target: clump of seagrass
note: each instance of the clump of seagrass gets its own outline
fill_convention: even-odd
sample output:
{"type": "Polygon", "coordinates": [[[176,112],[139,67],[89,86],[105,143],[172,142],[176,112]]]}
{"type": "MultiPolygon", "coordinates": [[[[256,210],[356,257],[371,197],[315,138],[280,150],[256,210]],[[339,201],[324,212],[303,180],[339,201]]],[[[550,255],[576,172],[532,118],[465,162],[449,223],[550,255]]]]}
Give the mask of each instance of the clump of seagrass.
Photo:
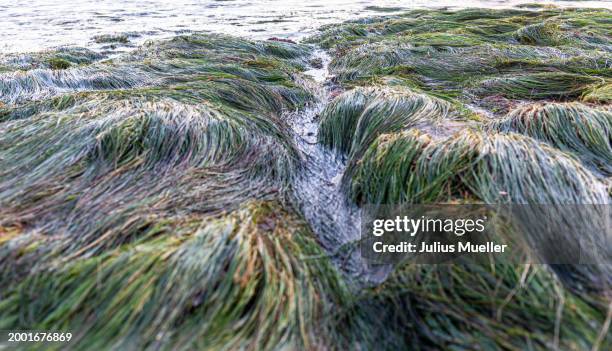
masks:
{"type": "MultiPolygon", "coordinates": [[[[289,43],[251,41],[228,36],[195,34],[147,44],[133,52],[103,63],[77,51],[44,55],[36,59],[0,60],[0,245],[0,329],[79,330],[73,348],[236,349],[449,348],[566,349],[610,348],[600,291],[610,286],[610,272],[593,266],[550,266],[568,289],[564,289],[544,267],[535,271],[511,265],[400,266],[384,285],[363,290],[338,273],[304,224],[285,202],[299,157],[283,115],[286,110],[299,110],[313,99],[295,76],[306,66],[313,47],[289,43]]],[[[609,75],[609,10],[546,9],[542,11],[470,9],[466,10],[415,10],[404,14],[328,26],[315,40],[335,54],[330,68],[343,88],[353,88],[332,101],[322,114],[319,141],[349,157],[343,187],[356,203],[481,202],[492,203],[607,204],[610,197],[603,184],[567,152],[572,147],[596,148],[588,142],[575,143],[574,134],[557,135],[558,146],[547,145],[548,129],[530,138],[527,128],[521,134],[465,131],[443,140],[414,130],[450,119],[456,108],[479,102],[469,93],[481,83],[490,84],[483,95],[503,95],[516,99],[577,99],[605,104],[609,75]]],[[[606,253],[605,248],[586,252],[594,262],[606,253]]],[[[587,125],[600,123],[600,118],[588,117],[587,125]]],[[[539,240],[534,230],[527,240],[539,240]]]]}
{"type": "Polygon", "coordinates": [[[496,203],[587,204],[607,204],[609,200],[605,186],[579,163],[563,153],[527,137],[516,134],[489,134],[470,131],[462,131],[447,139],[432,141],[430,137],[414,130],[401,133],[381,136],[372,143],[353,169],[346,173],[344,180],[350,183],[350,196],[361,203],[444,202],[464,196],[466,190],[485,203],[496,203]]]}
{"type": "MultiPolygon", "coordinates": [[[[331,102],[322,115],[319,141],[347,156],[348,166],[342,180],[347,196],[359,204],[466,202],[483,202],[493,204],[543,204],[562,213],[569,213],[576,221],[574,228],[590,228],[596,217],[568,211],[573,206],[591,206],[597,217],[611,199],[604,183],[587,168],[596,152],[600,168],[605,155],[599,132],[589,132],[587,141],[577,137],[602,121],[600,117],[583,116],[582,106],[577,117],[559,117],[559,124],[548,120],[539,123],[542,132],[531,135],[535,128],[509,128],[502,133],[485,127],[483,131],[463,131],[445,140],[416,131],[419,126],[383,116],[374,123],[358,124],[372,99],[367,86],[394,81],[427,97],[442,99],[459,110],[470,109],[480,115],[494,116],[499,113],[482,104],[482,96],[513,105],[531,100],[585,101],[605,105],[610,70],[609,10],[546,8],[538,11],[469,9],[456,11],[414,10],[403,14],[349,22],[338,26],[327,26],[312,40],[330,48],[334,56],[329,68],[339,84],[348,91],[331,102]],[[575,130],[561,119],[580,121],[582,127],[575,130]],[[557,144],[547,140],[556,134],[557,144]],[[481,113],[474,105],[486,108],[481,113]]],[[[537,212],[526,213],[526,219],[535,220],[533,229],[525,231],[525,239],[529,244],[544,241],[573,246],[595,265],[551,265],[537,271],[510,264],[439,267],[404,266],[398,269],[386,283],[364,295],[343,317],[348,321],[357,316],[378,316],[374,324],[393,319],[393,326],[362,334],[364,340],[385,339],[390,348],[438,349],[463,348],[552,349],[606,349],[611,345],[606,321],[607,295],[611,286],[610,253],[598,232],[588,231],[581,239],[562,234],[552,240],[539,234],[544,228],[537,224],[537,212]],[[555,304],[541,305],[543,295],[556,295],[555,304]],[[535,330],[514,335],[517,330],[535,330]]],[[[359,328],[349,323],[341,340],[349,340],[359,328]]],[[[534,250],[533,255],[547,261],[552,252],[534,250]]],[[[584,111],[610,111],[604,106],[584,107],[584,111]]]]}
{"type": "Polygon", "coordinates": [[[502,134],[468,133],[460,138],[462,142],[477,148],[479,157],[475,165],[467,171],[465,182],[479,198],[487,203],[506,202],[521,204],[531,203],[546,204],[608,204],[609,200],[606,189],[595,176],[578,162],[564,153],[528,137],[517,134],[502,134]]]}
{"type": "Polygon", "coordinates": [[[46,51],[29,53],[0,55],[0,73],[9,72],[17,70],[29,70],[41,68],[64,69],[74,65],[89,65],[106,57],[104,55],[92,50],[80,47],[63,47],[46,51]]]}
{"type": "Polygon", "coordinates": [[[26,72],[13,72],[1,75],[5,105],[0,111],[1,134],[0,139],[0,227],[20,228],[19,235],[4,242],[3,283],[17,279],[11,272],[21,272],[26,275],[33,262],[45,268],[59,256],[76,259],[83,256],[94,257],[112,249],[155,235],[156,229],[167,221],[186,220],[193,216],[214,215],[231,210],[250,199],[271,199],[287,189],[298,157],[286,124],[279,116],[286,110],[295,110],[311,99],[311,94],[292,80],[311,49],[290,43],[263,43],[223,36],[194,35],[151,44],[112,62],[54,72],[38,69],[26,72]],[[128,82],[100,86],[85,84],[108,79],[112,82],[128,82]],[[31,248],[18,257],[12,255],[22,244],[31,248]],[[148,76],[148,85],[132,84],[131,77],[140,80],[148,76]]]}
{"type": "Polygon", "coordinates": [[[594,87],[594,88],[587,92],[583,95],[582,100],[586,102],[605,104],[609,104],[612,103],[612,83],[608,83],[603,85],[594,87]]]}
{"type": "Polygon", "coordinates": [[[452,107],[447,102],[424,94],[416,93],[406,88],[399,87],[389,88],[377,88],[355,88],[335,98],[325,109],[322,113],[319,139],[323,144],[355,157],[361,154],[378,135],[397,131],[423,124],[431,125],[450,117],[452,107]]]}
{"type": "Polygon", "coordinates": [[[60,58],[52,58],[48,60],[48,64],[51,69],[66,69],[70,67],[71,63],[68,61],[64,59],[60,58]]]}
{"type": "MultiPolygon", "coordinates": [[[[470,200],[488,204],[519,204],[518,213],[526,240],[530,247],[550,249],[551,234],[557,247],[548,251],[535,250],[532,254],[543,262],[554,262],[553,252],[571,247],[582,248],[582,262],[595,264],[579,268],[566,266],[555,267],[567,286],[577,290],[606,291],[612,284],[612,273],[605,263],[612,254],[606,244],[605,234],[600,233],[602,213],[609,202],[608,192],[604,184],[578,162],[564,153],[528,137],[517,134],[492,134],[465,130],[447,139],[435,141],[418,131],[411,130],[403,133],[379,136],[369,147],[362,158],[350,160],[348,169],[343,178],[349,197],[361,204],[442,203],[470,200]],[[539,226],[540,221],[532,214],[551,211],[556,216],[573,217],[568,224],[571,229],[551,232],[539,226]],[[568,234],[582,232],[580,241],[568,234]],[[581,274],[581,279],[574,278],[581,274]]],[[[558,223],[567,223],[558,217],[558,223]]]]}
{"type": "Polygon", "coordinates": [[[591,86],[602,82],[601,78],[575,74],[550,72],[552,73],[536,73],[523,75],[494,78],[483,81],[478,89],[478,94],[485,95],[497,94],[514,99],[531,99],[535,100],[555,98],[556,99],[565,99],[578,97],[587,91],[591,86]]]}
{"type": "Polygon", "coordinates": [[[546,142],[562,150],[571,152],[586,163],[594,165],[606,174],[612,174],[612,114],[608,111],[592,108],[582,104],[574,103],[561,104],[557,103],[545,103],[524,106],[511,112],[503,119],[494,121],[490,126],[492,130],[521,133],[546,142]]]}
{"type": "Polygon", "coordinates": [[[349,299],[342,280],[302,222],[277,200],[284,199],[295,171],[298,155],[283,115],[285,111],[299,109],[312,99],[312,94],[295,79],[313,49],[290,43],[255,42],[226,36],[193,35],[152,43],[112,61],[58,71],[41,69],[0,73],[0,130],[0,282],[4,288],[0,308],[0,326],[18,329],[78,329],[73,349],[107,348],[212,349],[274,348],[311,349],[334,344],[333,324],[326,324],[336,304],[349,299]]]}
{"type": "Polygon", "coordinates": [[[380,82],[383,77],[392,76],[404,79],[419,90],[451,102],[455,106],[481,105],[480,96],[502,96],[512,99],[529,99],[584,100],[599,103],[606,103],[606,89],[610,75],[610,57],[612,42],[609,38],[609,9],[566,9],[548,8],[544,10],[512,10],[468,9],[456,11],[415,10],[396,15],[349,22],[342,25],[322,27],[321,33],[309,40],[329,47],[334,54],[330,69],[340,83],[347,88],[380,82]],[[465,92],[477,92],[475,96],[465,92]]]}
{"type": "Polygon", "coordinates": [[[8,104],[15,105],[34,100],[38,100],[68,92],[122,89],[133,88],[150,83],[150,78],[145,72],[138,72],[130,68],[116,68],[87,66],[83,68],[71,68],[66,63],[59,66],[51,62],[51,69],[35,69],[27,71],[18,71],[0,74],[0,100],[8,104]]]}
{"type": "Polygon", "coordinates": [[[351,162],[354,166],[348,169],[343,178],[350,196],[356,202],[362,204],[386,204],[443,202],[450,199],[453,195],[458,196],[467,189],[459,182],[460,172],[470,167],[475,156],[475,151],[470,145],[450,142],[444,147],[437,147],[437,144],[428,134],[413,129],[402,132],[380,135],[368,148],[361,159],[351,162]]]}
{"type": "Polygon", "coordinates": [[[560,28],[560,24],[546,21],[545,22],[529,25],[518,29],[515,34],[515,38],[522,44],[552,46],[560,44],[563,38],[560,28]]]}
{"type": "MultiPolygon", "coordinates": [[[[543,266],[503,264],[477,264],[460,261],[452,265],[423,265],[407,264],[398,268],[384,284],[363,293],[355,304],[354,310],[344,311],[346,320],[353,315],[366,315],[385,326],[384,333],[374,336],[388,341],[389,349],[472,349],[476,347],[515,350],[529,349],[545,351],[555,348],[574,351],[595,349],[604,350],[610,347],[609,329],[606,325],[606,308],[600,309],[585,303],[581,296],[567,292],[543,266]]],[[[352,330],[347,328],[346,338],[350,338],[352,330]]]]}
{"type": "Polygon", "coordinates": [[[321,249],[300,221],[273,202],[254,202],[245,204],[238,210],[217,219],[208,219],[195,216],[186,221],[169,219],[155,229],[157,237],[108,251],[98,256],[72,260],[33,271],[19,283],[5,291],[0,307],[0,326],[13,329],[30,328],[79,330],[71,347],[78,350],[95,348],[106,349],[110,345],[121,348],[150,348],[167,349],[194,348],[210,350],[222,348],[241,349],[245,348],[270,349],[281,346],[296,349],[310,349],[334,342],[321,320],[334,311],[334,305],[341,302],[346,291],[328,259],[303,259],[322,256],[321,249]]]}
{"type": "Polygon", "coordinates": [[[383,41],[378,43],[366,44],[356,47],[341,57],[334,58],[329,67],[332,71],[337,72],[337,79],[345,81],[357,80],[363,78],[367,78],[371,76],[373,72],[381,72],[386,68],[398,66],[407,60],[407,56],[411,54],[412,45],[395,45],[393,50],[389,50],[388,42],[383,41]]]}
{"type": "Polygon", "coordinates": [[[125,44],[129,42],[129,39],[127,34],[119,33],[117,34],[107,34],[97,35],[92,38],[94,42],[101,44],[104,43],[120,43],[125,44]]]}
{"type": "MultiPolygon", "coordinates": [[[[226,36],[213,36],[193,35],[180,37],[163,42],[149,44],[130,54],[116,59],[111,62],[99,62],[82,67],[73,67],[61,70],[41,68],[23,71],[16,70],[0,73],[0,101],[13,105],[17,105],[34,100],[39,100],[71,92],[99,90],[111,90],[166,86],[173,82],[181,82],[187,85],[201,83],[194,79],[197,75],[210,77],[212,81],[219,83],[231,83],[231,78],[236,77],[249,81],[260,81],[271,85],[278,82],[277,89],[290,88],[288,72],[301,68],[311,48],[282,42],[251,42],[226,36]],[[237,61],[225,59],[230,55],[230,51],[243,57],[237,61]]],[[[232,88],[236,89],[252,90],[259,88],[242,84],[232,88]]]]}

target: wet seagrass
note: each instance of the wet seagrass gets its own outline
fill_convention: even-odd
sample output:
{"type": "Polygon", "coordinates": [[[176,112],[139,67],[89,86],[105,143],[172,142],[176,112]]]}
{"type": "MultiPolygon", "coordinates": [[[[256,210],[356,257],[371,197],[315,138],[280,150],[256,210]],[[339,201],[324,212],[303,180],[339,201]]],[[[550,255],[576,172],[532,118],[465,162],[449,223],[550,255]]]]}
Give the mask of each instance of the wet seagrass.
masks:
{"type": "Polygon", "coordinates": [[[303,74],[317,45],[330,52],[333,91],[320,115],[319,142],[347,162],[339,187],[352,205],[415,203],[473,203],[609,204],[610,198],[612,111],[609,104],[612,75],[612,13],[606,10],[526,8],[507,10],[418,10],[326,26],[303,44],[247,40],[224,35],[192,34],[147,44],[111,60],[86,49],[67,48],[31,54],[27,60],[9,55],[0,58],[0,282],[0,329],[72,330],[74,335],[73,349],[387,349],[470,349],[605,350],[611,348],[610,261],[604,268],[509,264],[400,265],[381,282],[364,281],[343,267],[343,252],[324,249],[314,228],[304,219],[293,189],[304,158],[295,143],[287,114],[305,110],[318,99],[303,74]]]}

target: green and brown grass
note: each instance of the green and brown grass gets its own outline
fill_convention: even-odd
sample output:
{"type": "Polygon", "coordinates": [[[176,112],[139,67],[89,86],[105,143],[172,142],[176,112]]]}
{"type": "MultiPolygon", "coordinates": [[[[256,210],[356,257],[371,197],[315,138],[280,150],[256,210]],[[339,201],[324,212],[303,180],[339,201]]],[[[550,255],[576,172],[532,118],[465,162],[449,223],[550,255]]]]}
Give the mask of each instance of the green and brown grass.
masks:
{"type": "MultiPolygon", "coordinates": [[[[357,204],[483,203],[492,204],[538,204],[560,208],[572,204],[610,204],[610,166],[612,162],[612,117],[606,91],[610,83],[612,46],[609,10],[561,9],[548,8],[536,11],[514,10],[413,11],[400,15],[345,23],[340,26],[329,26],[311,40],[329,49],[333,56],[330,69],[343,93],[334,98],[322,113],[319,141],[345,155],[348,165],[341,184],[348,197],[357,204]]],[[[514,264],[432,266],[403,265],[367,300],[381,309],[385,319],[413,325],[402,329],[410,341],[402,340],[391,348],[434,349],[604,349],[609,347],[610,240],[597,242],[604,253],[596,265],[552,265],[535,269],[514,264]],[[489,307],[505,309],[510,303],[523,307],[510,313],[518,319],[544,322],[518,328],[489,307]],[[582,306],[573,310],[596,314],[582,322],[570,316],[563,320],[569,298],[582,306]],[[557,312],[534,306],[549,299],[534,291],[554,296],[557,312]],[[597,320],[602,329],[590,333],[585,321],[597,320]],[[531,273],[540,288],[523,283],[531,273]],[[537,331],[523,339],[511,331],[537,331]],[[505,289],[509,304],[494,295],[505,289]]],[[[557,240],[572,242],[571,233],[558,233],[557,240]]],[[[527,231],[527,241],[538,237],[538,231],[527,231]]],[[[585,225],[594,218],[581,218],[585,225]]]]}
{"type": "Polygon", "coordinates": [[[609,105],[612,53],[612,14],[607,10],[527,8],[514,10],[420,10],[327,26],[306,45],[272,41],[258,42],[226,36],[197,34],[151,43],[111,61],[77,48],[0,59],[0,329],[67,330],[75,334],[71,344],[28,344],[31,349],[274,350],[365,349],[466,350],[608,350],[612,345],[609,328],[612,320],[610,254],[601,265],[519,265],[507,262],[442,265],[400,264],[383,283],[372,286],[347,273],[321,245],[293,202],[292,183],[302,164],[285,112],[303,109],[316,99],[301,77],[316,44],[328,50],[333,58],[330,68],[338,91],[321,113],[319,141],[348,161],[340,188],[352,204],[486,203],[490,204],[607,205],[610,201],[612,110],[609,105]]]}

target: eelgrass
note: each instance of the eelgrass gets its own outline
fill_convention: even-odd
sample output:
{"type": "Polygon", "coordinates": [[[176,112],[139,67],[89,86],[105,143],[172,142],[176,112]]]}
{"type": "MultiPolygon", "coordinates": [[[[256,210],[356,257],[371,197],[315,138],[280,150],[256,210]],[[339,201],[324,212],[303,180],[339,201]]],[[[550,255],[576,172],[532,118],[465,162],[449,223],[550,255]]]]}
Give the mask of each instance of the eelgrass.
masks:
{"type": "Polygon", "coordinates": [[[9,72],[17,70],[30,70],[40,68],[64,69],[74,65],[81,66],[85,66],[104,59],[104,55],[89,49],[78,47],[62,47],[53,50],[23,54],[7,54],[0,57],[0,72],[9,72]]]}
{"type": "Polygon", "coordinates": [[[222,219],[193,218],[186,222],[168,222],[157,228],[157,238],[112,250],[100,256],[67,261],[60,266],[40,267],[8,293],[0,305],[1,316],[10,315],[15,318],[0,320],[3,328],[29,327],[78,330],[71,349],[110,348],[204,349],[235,348],[292,349],[345,348],[355,344],[368,348],[390,349],[415,347],[423,349],[480,345],[509,349],[530,348],[543,351],[555,345],[569,350],[590,348],[601,328],[592,322],[604,319],[601,311],[563,290],[547,271],[527,266],[517,270],[507,265],[402,266],[379,288],[366,289],[352,297],[329,262],[321,257],[321,250],[299,221],[272,202],[246,204],[222,219]],[[36,291],[48,291],[40,297],[36,291]],[[542,292],[550,293],[542,300],[542,292]]]}
{"type": "Polygon", "coordinates": [[[180,37],[143,48],[114,62],[58,71],[37,70],[4,75],[3,98],[7,103],[2,112],[0,142],[0,198],[2,217],[0,227],[20,226],[20,236],[62,234],[64,239],[55,241],[53,247],[42,248],[44,255],[62,253],[68,256],[94,255],[139,239],[158,221],[194,213],[210,215],[235,208],[246,200],[254,198],[269,198],[288,186],[298,156],[281,113],[304,105],[311,97],[310,93],[293,83],[291,75],[299,70],[300,63],[275,57],[292,57],[299,61],[298,54],[306,55],[310,50],[286,43],[255,43],[228,37],[195,35],[187,38],[180,37]],[[143,71],[153,78],[146,89],[138,84],[116,84],[88,85],[92,81],[106,82],[106,75],[100,75],[101,70],[108,73],[108,82],[125,82],[144,79],[143,71]],[[43,74],[55,76],[58,81],[42,79],[43,74]],[[12,79],[19,73],[28,78],[21,81],[12,79]],[[252,62],[266,62],[265,68],[252,62]],[[74,94],[70,92],[82,89],[87,91],[74,94]]]}
{"type": "Polygon", "coordinates": [[[565,73],[552,73],[536,73],[525,75],[495,78],[489,79],[482,82],[479,88],[478,93],[482,95],[489,95],[493,93],[514,99],[531,99],[535,100],[546,99],[565,99],[579,97],[584,93],[593,85],[603,81],[595,77],[565,73]]]}
{"type": "MultiPolygon", "coordinates": [[[[515,10],[466,9],[457,11],[439,10],[415,10],[404,13],[351,22],[336,26],[323,27],[321,33],[309,40],[330,48],[334,56],[329,68],[341,84],[348,88],[370,85],[384,77],[393,76],[404,79],[423,92],[449,100],[454,106],[467,105],[482,105],[482,97],[503,97],[513,100],[535,100],[550,99],[567,101],[584,100],[602,104],[606,103],[606,88],[612,75],[609,63],[612,58],[612,42],[610,38],[609,9],[567,9],[547,8],[539,11],[515,10]],[[359,35],[348,33],[359,28],[359,35]]],[[[498,108],[498,112],[506,112],[507,108],[498,108]]]]}
{"type": "Polygon", "coordinates": [[[501,264],[479,264],[463,262],[451,265],[405,265],[395,271],[383,285],[366,292],[356,304],[354,308],[364,314],[373,315],[380,321],[394,321],[386,324],[386,338],[392,346],[387,349],[440,350],[486,349],[491,350],[547,350],[554,349],[573,350],[606,349],[610,344],[609,339],[595,344],[600,334],[608,332],[599,322],[596,327],[590,323],[595,320],[602,321],[606,318],[606,310],[591,306],[579,297],[566,291],[544,266],[501,264]]]}
{"type": "MultiPolygon", "coordinates": [[[[286,200],[300,157],[283,113],[301,109],[313,98],[296,77],[307,63],[312,47],[280,42],[257,42],[226,36],[196,34],[148,44],[129,54],[107,61],[86,51],[65,49],[0,60],[0,244],[0,329],[72,330],[75,334],[73,349],[446,349],[570,350],[609,349],[611,340],[606,325],[610,270],[596,266],[555,265],[534,269],[502,262],[494,265],[400,266],[384,284],[366,289],[339,271],[286,200]]],[[[342,182],[348,197],[358,204],[461,202],[466,203],[608,204],[610,198],[603,182],[582,165],[593,161],[601,170],[609,153],[609,107],[555,104],[515,113],[498,123],[503,132],[464,130],[449,137],[421,132],[458,116],[481,101],[470,92],[519,99],[581,100],[604,105],[610,72],[609,10],[415,10],[402,14],[327,26],[314,40],[335,54],[330,68],[345,91],[323,110],[319,140],[349,158],[342,182]],[[533,125],[518,123],[534,113],[547,113],[533,125]]],[[[588,254],[599,260],[606,249],[588,254]]],[[[533,230],[525,240],[541,240],[533,230]]]]}
{"type": "Polygon", "coordinates": [[[219,219],[190,218],[186,221],[168,221],[157,228],[156,238],[111,250],[94,257],[63,261],[61,265],[42,265],[31,270],[27,278],[5,291],[0,308],[0,325],[5,328],[67,329],[76,334],[70,348],[79,350],[117,348],[128,349],[176,349],[195,348],[208,350],[253,348],[262,349],[311,349],[330,342],[325,325],[318,324],[326,314],[333,312],[333,305],[342,301],[344,288],[329,260],[305,258],[321,256],[321,250],[302,223],[294,216],[285,212],[274,202],[244,204],[240,209],[219,219]]]}
{"type": "Polygon", "coordinates": [[[494,121],[491,126],[492,129],[504,132],[518,132],[546,142],[557,148],[571,152],[588,164],[592,164],[607,174],[612,174],[612,147],[610,143],[612,138],[612,114],[607,111],[591,108],[585,105],[574,103],[564,104],[549,103],[530,105],[517,109],[508,114],[504,119],[494,121]]]}
{"type": "Polygon", "coordinates": [[[210,36],[194,35],[180,37],[141,48],[135,52],[110,62],[101,62],[81,67],[60,70],[39,68],[25,71],[20,70],[0,74],[0,99],[9,104],[17,104],[27,101],[38,100],[65,93],[81,91],[127,89],[145,86],[150,87],[168,86],[173,83],[207,81],[229,81],[233,78],[240,78],[251,81],[260,81],[290,87],[288,73],[300,67],[310,49],[286,43],[276,42],[267,42],[255,43],[226,36],[210,36]],[[257,60],[267,59],[269,67],[261,68],[257,66],[257,60]],[[233,58],[227,50],[240,57],[233,58]]]}
{"type": "Polygon", "coordinates": [[[339,96],[327,106],[322,113],[319,140],[324,144],[357,158],[374,140],[380,134],[395,132],[422,124],[434,124],[448,118],[451,112],[451,105],[445,101],[406,89],[400,88],[385,89],[377,88],[357,88],[339,96]]]}
{"type": "Polygon", "coordinates": [[[355,169],[345,175],[345,181],[350,182],[350,196],[358,202],[372,204],[445,202],[469,196],[489,204],[502,203],[527,204],[531,203],[548,204],[607,204],[609,200],[606,188],[586,169],[579,163],[563,153],[527,137],[516,134],[490,134],[467,131],[460,132],[447,139],[433,140],[426,134],[412,130],[407,132],[380,136],[368,149],[363,158],[358,161],[355,169]]]}
{"type": "Polygon", "coordinates": [[[599,232],[607,219],[608,190],[596,177],[578,162],[564,153],[528,137],[516,134],[492,134],[463,131],[447,139],[433,140],[428,136],[414,130],[406,132],[380,136],[359,161],[351,160],[343,180],[349,196],[359,204],[450,203],[478,202],[488,204],[518,204],[517,217],[525,229],[520,232],[529,246],[534,248],[533,255],[546,262],[553,262],[560,257],[545,251],[551,247],[550,240],[555,240],[555,247],[562,249],[583,250],[581,254],[584,263],[594,264],[581,266],[562,265],[553,267],[568,288],[578,291],[593,290],[605,295],[612,284],[612,273],[607,262],[612,254],[607,246],[607,234],[599,232]],[[542,215],[552,213],[556,217],[555,225],[561,225],[560,229],[551,233],[550,222],[542,227],[542,215]],[[582,233],[580,238],[571,237],[572,233],[582,233]]]}
{"type": "Polygon", "coordinates": [[[344,174],[344,181],[348,183],[349,196],[358,203],[367,204],[435,203],[449,201],[453,195],[461,197],[461,190],[466,191],[465,187],[461,188],[459,172],[469,169],[476,154],[471,145],[449,142],[449,146],[435,148],[436,143],[429,135],[413,129],[408,131],[392,134],[384,134],[378,137],[369,147],[360,160],[351,162],[354,166],[344,174]]]}
{"type": "Polygon", "coordinates": [[[311,48],[285,43],[254,42],[225,36],[194,35],[151,44],[113,61],[57,70],[39,68],[2,74],[2,112],[0,120],[0,238],[1,284],[0,323],[4,328],[70,330],[74,333],[73,349],[149,348],[164,349],[274,348],[309,349],[332,343],[322,319],[345,294],[342,280],[304,225],[288,207],[280,205],[297,165],[298,156],[282,114],[303,107],[313,96],[292,78],[301,68],[311,48]]]}
{"type": "Polygon", "coordinates": [[[612,103],[612,83],[608,83],[601,86],[594,87],[594,88],[587,92],[583,95],[582,100],[586,102],[608,104],[612,103]]]}
{"type": "Polygon", "coordinates": [[[91,67],[57,70],[55,66],[50,69],[36,69],[28,71],[17,71],[0,75],[0,99],[9,104],[14,104],[26,101],[38,100],[65,92],[74,91],[133,88],[146,83],[148,77],[129,70],[111,70],[107,68],[93,69],[91,67]]]}
{"type": "MultiPolygon", "coordinates": [[[[454,107],[486,106],[481,98],[488,97],[509,105],[498,109],[491,114],[505,111],[519,100],[585,100],[605,105],[596,89],[606,86],[610,73],[609,10],[545,9],[540,11],[468,9],[459,11],[415,10],[400,15],[382,17],[326,27],[312,40],[330,48],[334,56],[330,68],[340,85],[349,90],[332,101],[322,114],[319,141],[346,155],[349,163],[341,181],[348,197],[358,204],[438,203],[539,204],[566,213],[570,205],[608,204],[610,199],[605,183],[587,168],[593,152],[609,146],[609,136],[591,138],[601,132],[590,132],[588,141],[578,142],[574,137],[608,117],[576,116],[576,129],[559,120],[559,131],[547,129],[540,137],[525,131],[513,130],[522,134],[464,130],[446,138],[417,131],[423,124],[444,123],[448,113],[434,112],[414,124],[406,112],[400,122],[392,111],[381,113],[373,123],[359,123],[372,99],[370,86],[394,82],[392,89],[408,89],[433,102],[441,98],[454,107]],[[558,143],[551,143],[543,136],[564,132],[558,143]],[[573,145],[589,152],[577,152],[568,145],[573,145]]],[[[365,314],[376,325],[386,325],[362,336],[363,340],[384,339],[389,349],[562,349],[575,350],[608,348],[610,342],[605,321],[608,313],[610,278],[609,262],[610,253],[599,232],[592,232],[578,241],[569,234],[557,236],[556,242],[584,248],[597,244],[596,250],[586,253],[595,265],[552,265],[533,268],[501,262],[495,265],[405,266],[398,268],[386,283],[362,295],[356,304],[341,315],[348,324],[341,340],[354,340],[357,329],[350,328],[365,314]]],[[[523,231],[524,239],[529,245],[552,239],[541,234],[542,226],[523,231]]],[[[576,227],[594,225],[594,218],[576,215],[576,227]]],[[[539,252],[534,245],[533,255],[545,260],[550,259],[550,252],[539,252]]],[[[396,101],[394,96],[376,96],[388,105],[396,101]]],[[[585,107],[585,111],[606,111],[606,107],[585,107]]]]}
{"type": "Polygon", "coordinates": [[[522,44],[551,46],[557,45],[562,41],[563,37],[560,30],[560,24],[553,22],[548,22],[544,22],[530,25],[518,29],[515,34],[515,38],[522,44]]]}

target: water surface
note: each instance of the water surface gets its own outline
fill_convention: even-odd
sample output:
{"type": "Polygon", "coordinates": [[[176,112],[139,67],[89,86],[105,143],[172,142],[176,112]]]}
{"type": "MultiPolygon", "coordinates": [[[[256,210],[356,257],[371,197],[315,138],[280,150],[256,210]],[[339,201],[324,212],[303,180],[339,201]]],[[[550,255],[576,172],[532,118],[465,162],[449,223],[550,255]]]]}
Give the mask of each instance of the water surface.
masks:
{"type": "MultiPolygon", "coordinates": [[[[75,0],[67,1],[45,0],[0,0],[0,52],[26,52],[67,45],[72,45],[116,51],[125,51],[147,39],[168,37],[181,33],[196,31],[220,32],[258,39],[265,39],[276,36],[297,40],[310,34],[321,25],[356,18],[386,13],[394,13],[411,8],[436,7],[449,7],[454,8],[473,7],[503,8],[536,1],[504,0],[489,1],[471,0],[464,1],[440,0],[415,0],[411,1],[389,0],[361,1],[339,0],[206,0],[202,1],[188,0],[75,0]],[[93,39],[96,35],[126,33],[129,43],[98,43],[93,39]]],[[[601,7],[612,8],[612,1],[543,1],[542,3],[552,3],[558,6],[601,7]]]]}

